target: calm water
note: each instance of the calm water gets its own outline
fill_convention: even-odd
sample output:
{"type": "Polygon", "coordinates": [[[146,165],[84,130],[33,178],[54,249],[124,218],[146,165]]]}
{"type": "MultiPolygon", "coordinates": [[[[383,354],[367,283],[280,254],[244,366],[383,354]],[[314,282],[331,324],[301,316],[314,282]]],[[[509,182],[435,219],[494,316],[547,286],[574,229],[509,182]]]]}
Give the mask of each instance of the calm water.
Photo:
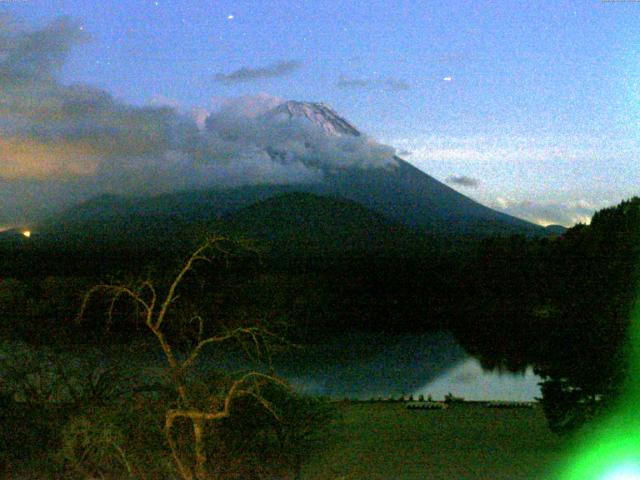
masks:
{"type": "Polygon", "coordinates": [[[346,397],[364,399],[405,395],[432,395],[434,400],[441,399],[449,392],[470,400],[501,400],[528,401],[540,396],[539,379],[530,369],[523,374],[514,374],[483,371],[478,362],[467,355],[450,334],[439,333],[414,336],[387,338],[372,335],[343,337],[327,344],[310,348],[306,351],[292,353],[288,358],[277,359],[275,363],[277,370],[301,390],[313,394],[342,398],[346,397]]]}
{"type": "MultiPolygon", "coordinates": [[[[310,394],[342,398],[368,399],[382,397],[430,395],[435,399],[441,399],[449,392],[470,400],[532,400],[540,395],[537,377],[530,371],[520,375],[504,374],[483,371],[478,363],[467,355],[451,335],[444,333],[427,334],[416,336],[389,337],[378,335],[352,333],[315,345],[289,351],[274,358],[274,367],[279,375],[286,378],[299,391],[310,394]]],[[[71,367],[77,364],[93,367],[117,364],[151,382],[154,376],[160,378],[164,365],[160,354],[143,354],[139,349],[132,351],[121,350],[107,354],[89,353],[65,353],[65,364],[71,367]]],[[[251,367],[241,354],[222,354],[210,353],[202,356],[199,368],[204,372],[216,369],[237,370],[251,367]]],[[[5,344],[0,350],[6,353],[9,344],[5,344]]]]}

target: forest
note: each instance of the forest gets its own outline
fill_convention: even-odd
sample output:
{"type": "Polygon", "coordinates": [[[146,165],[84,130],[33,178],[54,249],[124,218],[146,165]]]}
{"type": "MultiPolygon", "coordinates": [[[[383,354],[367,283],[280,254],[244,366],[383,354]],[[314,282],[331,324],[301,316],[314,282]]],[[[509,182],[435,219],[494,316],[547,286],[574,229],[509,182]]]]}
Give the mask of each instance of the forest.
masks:
{"type": "Polygon", "coordinates": [[[270,255],[266,246],[215,234],[170,251],[85,251],[43,248],[28,242],[3,242],[1,258],[5,275],[0,281],[0,335],[3,340],[0,454],[8,469],[45,469],[55,476],[122,476],[154,478],[179,474],[179,478],[297,478],[305,458],[332,442],[327,429],[337,414],[330,401],[299,395],[270,369],[270,356],[283,349],[298,348],[349,332],[381,332],[388,335],[450,330],[463,347],[486,368],[518,372],[531,365],[543,380],[541,402],[550,429],[560,435],[575,432],[616,403],[628,370],[628,332],[637,291],[640,215],[640,197],[597,212],[589,225],[578,224],[560,235],[541,238],[515,236],[454,243],[404,252],[344,257],[270,255]],[[117,350],[135,355],[148,350],[164,372],[153,380],[125,374],[109,365],[110,352],[117,350]],[[224,356],[242,350],[255,367],[238,375],[214,367],[203,371],[195,367],[210,347],[224,356]]]}

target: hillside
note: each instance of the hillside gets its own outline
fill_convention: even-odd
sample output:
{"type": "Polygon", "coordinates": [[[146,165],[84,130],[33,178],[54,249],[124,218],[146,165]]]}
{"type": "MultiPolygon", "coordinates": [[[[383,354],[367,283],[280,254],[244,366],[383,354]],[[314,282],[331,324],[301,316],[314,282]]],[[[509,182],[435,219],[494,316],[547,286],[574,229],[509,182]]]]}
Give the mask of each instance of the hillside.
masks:
{"type": "MultiPolygon", "coordinates": [[[[370,139],[325,104],[320,103],[288,101],[261,115],[252,126],[255,130],[267,132],[252,148],[255,155],[267,158],[281,169],[296,166],[315,172],[314,179],[304,183],[259,183],[247,173],[246,184],[233,187],[213,186],[199,190],[174,192],[153,196],[136,197],[100,196],[73,207],[43,223],[41,230],[68,237],[91,234],[97,244],[114,241],[111,236],[130,237],[139,231],[138,242],[166,243],[170,236],[177,238],[182,232],[207,226],[232,212],[285,193],[304,192],[352,201],[395,222],[427,234],[449,240],[479,238],[498,235],[546,236],[552,233],[539,226],[487,208],[444,184],[392,154],[393,150],[370,139]]],[[[206,128],[216,129],[216,118],[209,117],[206,128]]],[[[225,140],[236,140],[233,136],[225,140]]]]}
{"type": "Polygon", "coordinates": [[[229,233],[233,235],[253,239],[266,246],[276,256],[342,257],[377,256],[405,257],[415,253],[424,236],[354,202],[302,192],[297,192],[273,197],[224,216],[216,225],[217,230],[229,233]]]}
{"type": "Polygon", "coordinates": [[[300,258],[381,256],[388,257],[407,257],[426,251],[429,237],[352,201],[313,193],[290,191],[293,187],[268,188],[264,187],[248,187],[226,191],[195,192],[138,201],[111,196],[97,198],[69,210],[56,219],[49,222],[39,231],[38,242],[73,249],[121,249],[134,251],[183,250],[208,233],[219,233],[254,241],[275,257],[287,256],[300,258]]]}

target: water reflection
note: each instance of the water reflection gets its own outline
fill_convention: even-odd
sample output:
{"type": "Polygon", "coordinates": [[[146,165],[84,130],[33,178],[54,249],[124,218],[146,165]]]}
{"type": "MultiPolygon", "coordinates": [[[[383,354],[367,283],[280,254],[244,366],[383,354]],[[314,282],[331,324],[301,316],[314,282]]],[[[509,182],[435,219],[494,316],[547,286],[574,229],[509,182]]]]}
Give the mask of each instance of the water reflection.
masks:
{"type": "MultiPolygon", "coordinates": [[[[274,366],[277,373],[288,380],[299,391],[310,394],[342,398],[364,399],[397,397],[401,395],[431,395],[435,399],[441,399],[449,392],[470,400],[532,400],[540,395],[537,377],[531,371],[518,375],[483,372],[478,362],[469,357],[449,333],[438,333],[395,337],[357,333],[346,333],[338,337],[281,354],[274,359],[274,366]]],[[[130,373],[134,372],[147,383],[162,381],[166,365],[162,353],[154,349],[139,348],[135,350],[113,348],[100,352],[96,349],[86,352],[68,352],[64,354],[66,364],[71,367],[80,361],[76,368],[91,370],[99,365],[105,367],[120,365],[130,373]]],[[[202,355],[196,369],[205,374],[211,370],[235,371],[255,367],[247,364],[247,358],[240,353],[213,349],[202,355]]],[[[10,352],[31,351],[30,347],[16,343],[0,344],[0,359],[10,352]]]]}
{"type": "Polygon", "coordinates": [[[421,395],[427,396],[431,395],[434,400],[443,399],[446,394],[450,392],[456,396],[463,397],[468,400],[498,400],[521,401],[531,401],[542,396],[538,384],[541,380],[530,367],[522,374],[491,372],[483,371],[478,361],[469,357],[436,379],[426,384],[414,392],[414,396],[421,395]]]}
{"type": "Polygon", "coordinates": [[[401,395],[426,396],[431,395],[435,399],[441,399],[449,392],[470,400],[497,400],[530,401],[540,396],[539,379],[530,369],[523,374],[484,372],[477,361],[467,355],[450,334],[436,333],[416,336],[390,337],[356,334],[350,334],[321,345],[306,348],[277,358],[275,364],[278,373],[288,379],[299,390],[310,394],[330,396],[334,398],[356,398],[361,399],[397,397],[401,395]]]}

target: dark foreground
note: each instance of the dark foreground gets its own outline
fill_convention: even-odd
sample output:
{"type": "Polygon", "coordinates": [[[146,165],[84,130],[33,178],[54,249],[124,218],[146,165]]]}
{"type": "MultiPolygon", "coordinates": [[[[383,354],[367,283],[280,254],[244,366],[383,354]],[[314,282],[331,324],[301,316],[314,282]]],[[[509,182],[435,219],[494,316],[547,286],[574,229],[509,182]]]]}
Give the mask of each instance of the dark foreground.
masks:
{"type": "Polygon", "coordinates": [[[343,419],[335,426],[334,444],[321,456],[311,460],[304,466],[303,479],[378,479],[517,480],[552,479],[554,468],[562,458],[563,442],[547,428],[542,410],[537,406],[531,409],[491,409],[478,404],[457,405],[445,410],[408,410],[402,403],[343,403],[339,408],[343,419]]]}

